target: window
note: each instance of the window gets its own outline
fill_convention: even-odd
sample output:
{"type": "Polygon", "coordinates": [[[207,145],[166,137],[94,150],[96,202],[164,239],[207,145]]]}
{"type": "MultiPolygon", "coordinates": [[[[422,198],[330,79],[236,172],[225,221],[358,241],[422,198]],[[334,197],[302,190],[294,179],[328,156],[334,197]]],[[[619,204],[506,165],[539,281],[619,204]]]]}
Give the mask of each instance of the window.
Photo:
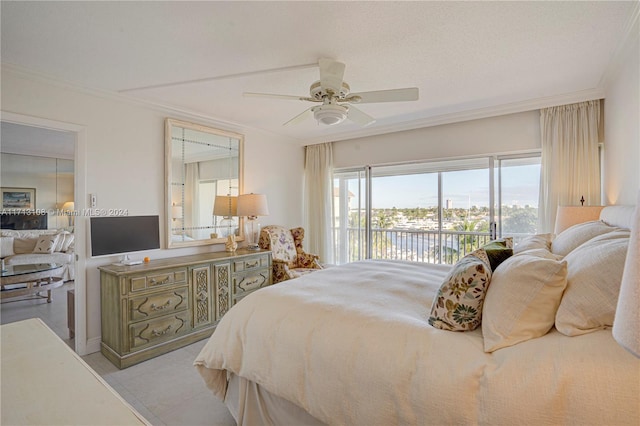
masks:
{"type": "Polygon", "coordinates": [[[498,215],[499,233],[503,236],[512,236],[515,242],[525,236],[537,233],[538,225],[538,203],[540,179],[541,161],[540,156],[530,157],[498,158],[499,178],[499,202],[498,215]]]}
{"type": "Polygon", "coordinates": [[[396,259],[436,263],[453,263],[491,239],[493,222],[498,222],[497,233],[517,237],[535,232],[537,220],[537,197],[539,181],[540,159],[538,155],[497,158],[489,157],[422,163],[367,167],[360,169],[339,170],[334,172],[334,216],[335,259],[338,264],[367,258],[378,259],[396,259]]]}
{"type": "Polygon", "coordinates": [[[366,229],[367,215],[365,190],[366,176],[366,169],[346,170],[334,175],[334,204],[333,208],[334,214],[334,259],[339,263],[346,263],[370,257],[366,254],[367,246],[366,229]]]}

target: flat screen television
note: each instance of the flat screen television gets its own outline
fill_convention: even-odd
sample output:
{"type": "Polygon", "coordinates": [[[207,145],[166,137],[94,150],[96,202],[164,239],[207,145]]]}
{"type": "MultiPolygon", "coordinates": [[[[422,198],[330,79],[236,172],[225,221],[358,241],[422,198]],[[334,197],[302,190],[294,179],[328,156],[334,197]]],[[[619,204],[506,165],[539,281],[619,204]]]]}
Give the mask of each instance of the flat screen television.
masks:
{"type": "Polygon", "coordinates": [[[48,228],[48,217],[46,213],[41,214],[31,213],[17,213],[9,212],[9,213],[0,213],[0,226],[2,229],[23,230],[46,229],[48,228]]]}
{"type": "Polygon", "coordinates": [[[159,215],[151,216],[125,216],[103,217],[90,217],[91,256],[98,256],[133,252],[160,248],[159,229],[159,215]]]}

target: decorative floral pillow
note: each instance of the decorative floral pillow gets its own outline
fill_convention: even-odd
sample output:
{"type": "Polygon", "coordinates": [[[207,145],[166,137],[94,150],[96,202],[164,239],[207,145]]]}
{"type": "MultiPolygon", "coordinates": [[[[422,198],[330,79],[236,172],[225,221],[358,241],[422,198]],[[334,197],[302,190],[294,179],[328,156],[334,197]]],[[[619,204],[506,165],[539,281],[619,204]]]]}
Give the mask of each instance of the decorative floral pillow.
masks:
{"type": "Polygon", "coordinates": [[[44,254],[52,254],[56,248],[59,236],[59,233],[54,235],[43,235],[38,238],[35,248],[34,247],[33,253],[44,254]]]}
{"type": "Polygon", "coordinates": [[[467,255],[455,264],[441,286],[433,302],[428,322],[435,328],[452,331],[469,331],[475,329],[481,324],[482,310],[485,294],[491,278],[492,272],[489,259],[485,250],[481,248],[467,255]]]}

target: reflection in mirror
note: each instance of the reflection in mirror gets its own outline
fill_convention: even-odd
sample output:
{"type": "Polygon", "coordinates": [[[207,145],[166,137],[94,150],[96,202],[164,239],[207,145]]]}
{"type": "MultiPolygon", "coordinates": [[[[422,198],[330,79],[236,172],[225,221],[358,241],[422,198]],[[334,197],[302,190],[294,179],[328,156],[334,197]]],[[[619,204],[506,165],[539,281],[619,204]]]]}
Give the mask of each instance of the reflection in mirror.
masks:
{"type": "Polygon", "coordinates": [[[236,211],[236,202],[242,186],[242,157],[243,135],[171,119],[166,119],[167,224],[168,248],[210,244],[225,243],[227,236],[233,234],[239,239],[243,238],[242,227],[236,211]]]}

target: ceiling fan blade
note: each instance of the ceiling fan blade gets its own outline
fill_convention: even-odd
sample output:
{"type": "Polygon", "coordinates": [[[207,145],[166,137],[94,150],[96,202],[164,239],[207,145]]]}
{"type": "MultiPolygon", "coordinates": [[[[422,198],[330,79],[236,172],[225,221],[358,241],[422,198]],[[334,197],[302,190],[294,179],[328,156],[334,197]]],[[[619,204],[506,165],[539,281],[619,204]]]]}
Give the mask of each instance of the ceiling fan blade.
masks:
{"type": "Polygon", "coordinates": [[[269,98],[276,99],[293,100],[314,101],[318,101],[309,97],[290,95],[270,94],[266,93],[262,93],[244,92],[242,96],[249,97],[254,97],[269,98]]]}
{"type": "Polygon", "coordinates": [[[283,124],[283,126],[295,125],[300,123],[312,115],[312,107],[304,111],[283,124]]]}
{"type": "Polygon", "coordinates": [[[346,64],[329,59],[322,58],[319,60],[320,78],[321,87],[326,90],[330,89],[336,94],[340,92],[342,87],[343,79],[346,64]]]}
{"type": "Polygon", "coordinates": [[[385,102],[408,101],[415,101],[419,99],[419,88],[404,88],[402,89],[393,89],[387,90],[352,93],[345,100],[352,103],[372,103],[385,102]]]}
{"type": "Polygon", "coordinates": [[[349,105],[348,110],[347,118],[352,121],[364,127],[375,122],[375,119],[362,111],[358,109],[353,106],[349,105]]]}

